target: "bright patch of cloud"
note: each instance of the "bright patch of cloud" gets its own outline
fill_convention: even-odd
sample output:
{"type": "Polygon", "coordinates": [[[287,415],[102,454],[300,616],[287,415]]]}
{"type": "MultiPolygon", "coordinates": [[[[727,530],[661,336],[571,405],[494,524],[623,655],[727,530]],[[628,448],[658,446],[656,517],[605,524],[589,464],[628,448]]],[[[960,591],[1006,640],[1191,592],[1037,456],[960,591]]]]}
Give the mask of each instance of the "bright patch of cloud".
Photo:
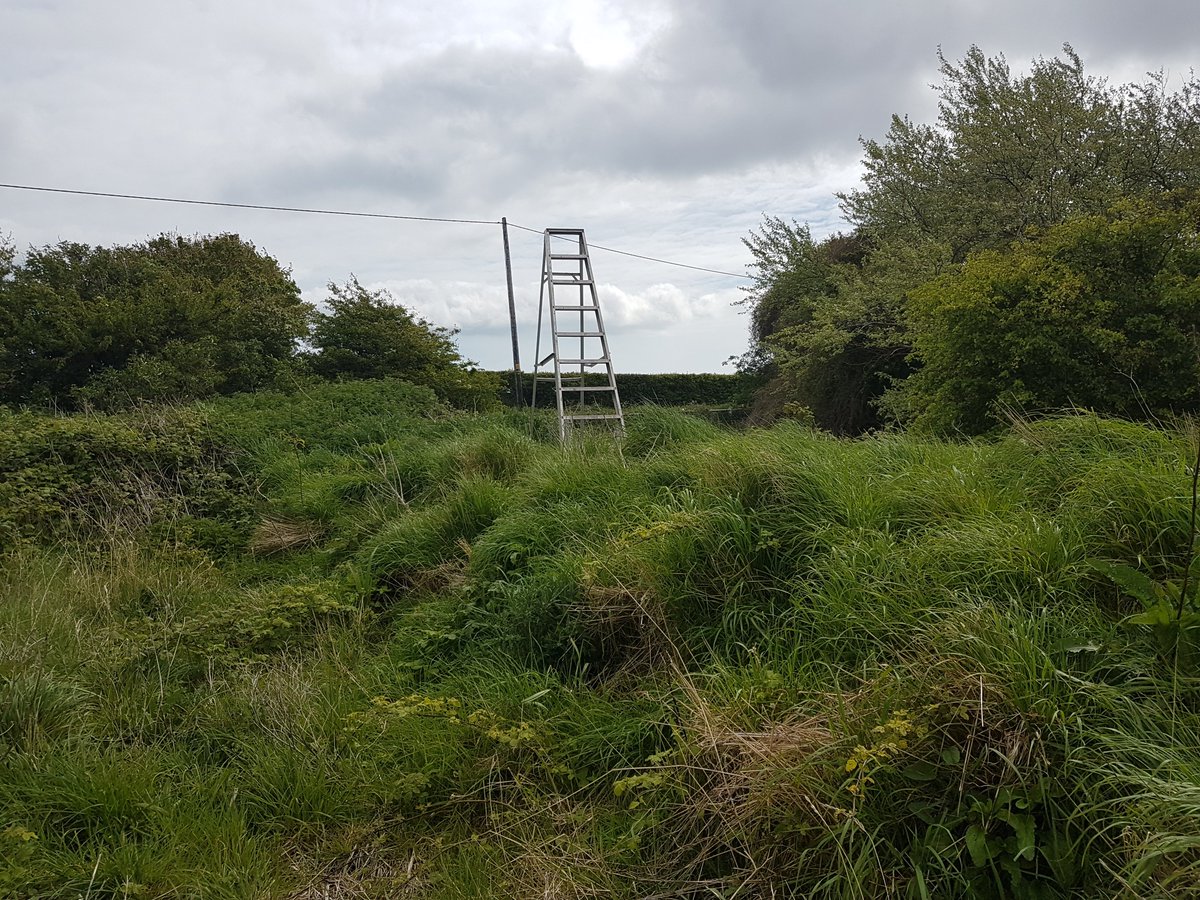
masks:
{"type": "MultiPolygon", "coordinates": [[[[370,289],[386,289],[399,302],[411,311],[438,325],[469,330],[508,329],[509,315],[505,285],[462,281],[436,281],[429,279],[398,280],[370,284],[370,289]]],[[[518,304],[518,313],[536,314],[536,308],[524,301],[518,304]]]]}
{"type": "Polygon", "coordinates": [[[630,292],[611,284],[602,284],[597,287],[607,324],[616,326],[660,329],[673,325],[698,319],[711,318],[725,311],[740,296],[736,290],[721,291],[697,296],[688,294],[676,285],[669,283],[652,284],[640,292],[630,292]]]}
{"type": "Polygon", "coordinates": [[[658,30],[667,23],[667,16],[651,6],[621,8],[618,4],[601,0],[571,0],[568,9],[568,42],[583,63],[592,68],[609,69],[622,67],[632,61],[658,30]]]}

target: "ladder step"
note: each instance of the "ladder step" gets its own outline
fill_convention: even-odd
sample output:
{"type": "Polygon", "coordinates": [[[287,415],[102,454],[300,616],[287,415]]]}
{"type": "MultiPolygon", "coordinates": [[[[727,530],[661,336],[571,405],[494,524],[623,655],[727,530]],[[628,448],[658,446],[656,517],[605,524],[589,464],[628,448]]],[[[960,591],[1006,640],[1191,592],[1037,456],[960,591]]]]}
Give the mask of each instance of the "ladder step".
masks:
{"type": "Polygon", "coordinates": [[[556,286],[591,286],[595,283],[589,279],[585,280],[581,279],[577,280],[573,279],[556,278],[551,282],[556,286]]]}
{"type": "Polygon", "coordinates": [[[551,235],[583,235],[583,229],[556,228],[548,228],[544,230],[551,235]]]}
{"type": "Polygon", "coordinates": [[[605,332],[595,331],[558,331],[557,336],[561,338],[566,337],[575,337],[579,338],[596,337],[603,337],[605,332]]]}
{"type": "MultiPolygon", "coordinates": [[[[564,377],[558,382],[562,385],[563,393],[569,392],[573,393],[582,391],[593,392],[615,392],[611,386],[583,385],[568,382],[568,378],[564,377]]],[[[555,384],[554,378],[546,378],[544,383],[551,384],[555,384]]],[[[540,378],[539,383],[544,381],[540,378]]]]}
{"type": "Polygon", "coordinates": [[[612,361],[607,357],[591,359],[559,359],[560,365],[585,365],[589,366],[598,365],[610,365],[612,361]]]}
{"type": "Polygon", "coordinates": [[[581,260],[588,259],[587,254],[550,254],[550,260],[581,260]]]}
{"type": "Polygon", "coordinates": [[[605,414],[601,415],[563,415],[564,421],[595,420],[608,420],[621,419],[623,416],[616,414],[605,414]]]}
{"type": "Polygon", "coordinates": [[[594,305],[572,305],[564,306],[556,305],[552,308],[556,311],[599,311],[599,307],[594,305]]]}

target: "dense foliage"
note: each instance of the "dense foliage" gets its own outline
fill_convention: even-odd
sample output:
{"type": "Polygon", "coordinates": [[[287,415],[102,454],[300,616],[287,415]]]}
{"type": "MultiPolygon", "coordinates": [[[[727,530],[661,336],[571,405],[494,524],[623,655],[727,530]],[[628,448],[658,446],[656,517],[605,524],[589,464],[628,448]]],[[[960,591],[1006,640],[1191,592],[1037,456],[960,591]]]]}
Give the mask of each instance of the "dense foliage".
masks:
{"type": "Polygon", "coordinates": [[[130,416],[16,417],[0,461],[8,480],[62,484],[93,517],[64,529],[60,510],[28,520],[0,566],[0,895],[51,897],[513,896],[1046,897],[1187,896],[1198,876],[1200,754],[1195,587],[1178,584],[1189,561],[1191,472],[1198,436],[1081,416],[1022,425],[993,443],[956,445],[902,435],[845,443],[793,425],[734,434],[661,407],[634,410],[623,446],[603,438],[559,449],[551,419],[514,410],[476,418],[448,411],[427,389],[365,380],[296,393],[217,399],[158,426],[130,416]],[[185,498],[189,527],[162,528],[160,512],[132,517],[117,495],[170,512],[185,498]],[[189,504],[232,464],[246,478],[220,482],[238,505],[189,504]],[[106,480],[143,486],[127,495],[103,489],[106,480]]]}
{"type": "Polygon", "coordinates": [[[930,126],[895,116],[884,141],[864,140],[864,186],[843,196],[844,209],[851,224],[882,244],[899,240],[941,245],[954,263],[963,261],[974,249],[1001,248],[1024,235],[1026,228],[1051,226],[1079,215],[1102,214],[1120,199],[1153,198],[1200,189],[1200,81],[1193,73],[1171,92],[1165,72],[1150,76],[1142,84],[1114,85],[1085,73],[1080,57],[1067,45],[1061,58],[1036,59],[1027,73],[1013,74],[1003,56],[989,58],[976,46],[958,63],[941,58],[938,120],[930,126]]]}
{"type": "MultiPolygon", "coordinates": [[[[863,187],[840,197],[852,231],[816,243],[805,226],[771,217],[747,239],[757,277],[747,299],[752,308],[754,343],[742,366],[773,377],[759,399],[765,412],[804,416],[838,433],[858,433],[889,420],[941,428],[952,420],[923,406],[936,374],[925,375],[921,389],[904,389],[904,380],[929,361],[927,350],[942,339],[923,332],[934,324],[931,300],[914,307],[912,298],[954,284],[960,295],[979,280],[956,274],[978,252],[1013,253],[1007,266],[1021,266],[1020,245],[1056,225],[1097,216],[1129,222],[1140,214],[1152,230],[1160,212],[1180,212],[1200,186],[1200,82],[1193,76],[1172,92],[1163,74],[1139,84],[1115,86],[1085,73],[1079,57],[1067,46],[1062,58],[1035,60],[1028,74],[1013,74],[1002,57],[988,58],[976,47],[960,62],[941,61],[940,116],[931,126],[896,116],[884,141],[865,140],[863,187]]],[[[1128,378],[1125,388],[1099,393],[1068,379],[1057,391],[1025,390],[1021,398],[1032,408],[1055,408],[1066,397],[1109,413],[1128,412],[1135,404],[1128,378]]],[[[1012,375],[1001,370],[986,371],[986,358],[973,359],[975,377],[992,381],[974,392],[996,397],[1010,392],[1012,375]]],[[[1165,344],[1148,343],[1143,352],[1178,359],[1175,335],[1191,314],[1185,312],[1161,333],[1165,344]]],[[[1162,394],[1146,408],[1150,413],[1195,409],[1195,393],[1162,394]]],[[[1121,289],[1142,294],[1155,291],[1153,270],[1128,270],[1121,289]]],[[[1106,242],[1079,243],[1077,253],[1128,252],[1115,232],[1106,242]]],[[[995,425],[993,413],[985,408],[955,422],[976,432],[995,425]]],[[[1182,242],[1195,238],[1195,207],[1172,226],[1182,242]]],[[[1021,342],[1019,331],[975,335],[977,341],[1021,342]]],[[[1130,316],[1134,331],[1119,338],[1135,345],[1150,339],[1130,316]]],[[[1098,255],[1076,265],[1096,271],[1107,263],[1098,255]]],[[[1086,369],[1087,359],[1074,359],[1062,377],[1086,369]]],[[[1088,315],[1082,305],[1073,315],[1078,322],[1088,315]]],[[[1176,275],[1195,278],[1185,267],[1176,275]]]]}
{"type": "Polygon", "coordinates": [[[144,409],[119,417],[96,416],[56,417],[0,410],[0,553],[21,544],[67,537],[82,541],[102,541],[116,532],[149,528],[160,540],[190,543],[218,553],[243,547],[254,523],[254,504],[249,495],[250,485],[237,468],[233,449],[214,435],[206,418],[193,408],[144,409]]]}
{"type": "Polygon", "coordinates": [[[473,372],[453,343],[454,332],[418,318],[384,291],[369,291],[352,278],[345,286],[330,284],[326,311],[314,311],[280,263],[234,234],[189,238],[167,234],[136,246],[105,248],[69,243],[31,250],[19,264],[11,242],[0,241],[0,403],[119,409],[147,401],[176,401],[273,388],[292,388],[314,373],[324,379],[401,378],[431,386],[445,400],[469,409],[495,405],[499,384],[493,375],[473,372]],[[304,341],[316,352],[300,352],[304,341]]]}
{"type": "Polygon", "coordinates": [[[249,390],[271,383],[293,356],[297,340],[307,334],[308,306],[302,302],[297,286],[275,260],[234,234],[194,238],[164,235],[137,246],[107,248],[68,243],[31,250],[19,266],[8,262],[9,275],[0,280],[0,400],[11,403],[56,403],[71,406],[86,402],[103,407],[123,406],[138,400],[178,399],[249,390]]]}
{"type": "Polygon", "coordinates": [[[462,358],[453,339],[457,330],[438,326],[412,313],[385,290],[367,290],[353,277],[344,285],[329,283],[328,312],[316,311],[310,342],[317,352],[307,357],[307,364],[320,376],[332,379],[364,379],[397,378],[430,387],[443,399],[460,408],[480,410],[499,406],[500,380],[496,374],[475,369],[473,363],[462,358]]]}
{"type": "Polygon", "coordinates": [[[413,315],[384,290],[370,291],[353,278],[345,285],[329,284],[328,313],[317,312],[310,342],[318,352],[312,360],[312,369],[327,377],[374,378],[393,377],[423,383],[443,378],[463,362],[453,341],[454,330],[437,326],[413,315]]]}
{"type": "Polygon", "coordinates": [[[885,398],[899,418],[936,431],[977,433],[993,426],[996,407],[1092,408],[1135,418],[1200,407],[1200,239],[1194,211],[1185,216],[1129,205],[1108,216],[1077,218],[1029,236],[1005,252],[985,251],[912,292],[908,311],[912,341],[924,367],[885,398]]]}

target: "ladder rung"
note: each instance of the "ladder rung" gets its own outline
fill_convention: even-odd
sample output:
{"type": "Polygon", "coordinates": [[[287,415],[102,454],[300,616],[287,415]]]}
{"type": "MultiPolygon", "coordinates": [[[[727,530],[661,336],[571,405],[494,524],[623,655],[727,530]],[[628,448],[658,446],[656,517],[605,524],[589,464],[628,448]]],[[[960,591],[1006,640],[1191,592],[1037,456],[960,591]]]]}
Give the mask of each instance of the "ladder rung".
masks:
{"type": "Polygon", "coordinates": [[[556,286],[589,286],[593,285],[593,281],[589,279],[585,280],[567,279],[558,278],[553,280],[552,283],[556,286]]]}
{"type": "Polygon", "coordinates": [[[578,392],[579,391],[590,391],[594,392],[599,391],[614,391],[615,389],[611,386],[564,386],[564,391],[578,392]]]}
{"type": "Polygon", "coordinates": [[[618,414],[604,414],[602,415],[564,415],[563,418],[566,421],[593,420],[607,420],[620,419],[623,417],[618,414]]]}
{"type": "Polygon", "coordinates": [[[581,305],[561,306],[557,305],[552,308],[556,311],[599,311],[599,307],[594,305],[581,305]]]}
{"type": "Polygon", "coordinates": [[[586,254],[550,254],[550,260],[583,260],[588,258],[586,254]]]}
{"type": "Polygon", "coordinates": [[[612,361],[607,357],[592,359],[559,359],[559,365],[610,365],[612,361]]]}
{"type": "Polygon", "coordinates": [[[548,228],[544,230],[551,235],[556,235],[560,234],[567,235],[583,235],[583,229],[555,228],[548,228]]]}
{"type": "Polygon", "coordinates": [[[557,331],[557,336],[561,338],[566,337],[579,337],[583,338],[592,337],[603,337],[605,332],[595,331],[557,331]]]}

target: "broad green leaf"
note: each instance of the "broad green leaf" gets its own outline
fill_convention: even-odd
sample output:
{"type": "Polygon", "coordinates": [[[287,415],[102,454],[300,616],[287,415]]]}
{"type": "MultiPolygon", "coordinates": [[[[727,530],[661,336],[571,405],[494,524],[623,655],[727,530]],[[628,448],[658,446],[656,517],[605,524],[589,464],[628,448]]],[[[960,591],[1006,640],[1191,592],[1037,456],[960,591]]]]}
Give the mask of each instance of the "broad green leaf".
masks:
{"type": "Polygon", "coordinates": [[[966,844],[973,863],[977,866],[985,865],[995,856],[995,849],[991,842],[985,829],[976,823],[968,827],[966,835],[966,844]]]}
{"type": "Polygon", "coordinates": [[[932,825],[938,818],[935,816],[936,808],[933,803],[925,800],[916,800],[909,803],[907,807],[908,811],[927,825],[932,825]]]}
{"type": "Polygon", "coordinates": [[[924,760],[920,760],[906,767],[901,773],[910,780],[924,782],[934,781],[938,775],[938,770],[937,766],[930,762],[924,760]]]}
{"type": "Polygon", "coordinates": [[[1035,851],[1035,827],[1033,817],[1029,815],[1009,812],[1000,812],[997,817],[1011,826],[1016,834],[1016,845],[1014,853],[1014,859],[1032,859],[1035,851]]]}
{"type": "Polygon", "coordinates": [[[1131,624],[1146,625],[1154,627],[1160,627],[1175,624],[1175,611],[1169,603],[1160,602],[1148,607],[1144,612],[1128,616],[1124,621],[1131,624]]]}
{"type": "Polygon", "coordinates": [[[1130,595],[1148,604],[1156,602],[1161,596],[1161,589],[1149,576],[1125,564],[1094,558],[1086,561],[1091,568],[1107,577],[1130,595]]]}

